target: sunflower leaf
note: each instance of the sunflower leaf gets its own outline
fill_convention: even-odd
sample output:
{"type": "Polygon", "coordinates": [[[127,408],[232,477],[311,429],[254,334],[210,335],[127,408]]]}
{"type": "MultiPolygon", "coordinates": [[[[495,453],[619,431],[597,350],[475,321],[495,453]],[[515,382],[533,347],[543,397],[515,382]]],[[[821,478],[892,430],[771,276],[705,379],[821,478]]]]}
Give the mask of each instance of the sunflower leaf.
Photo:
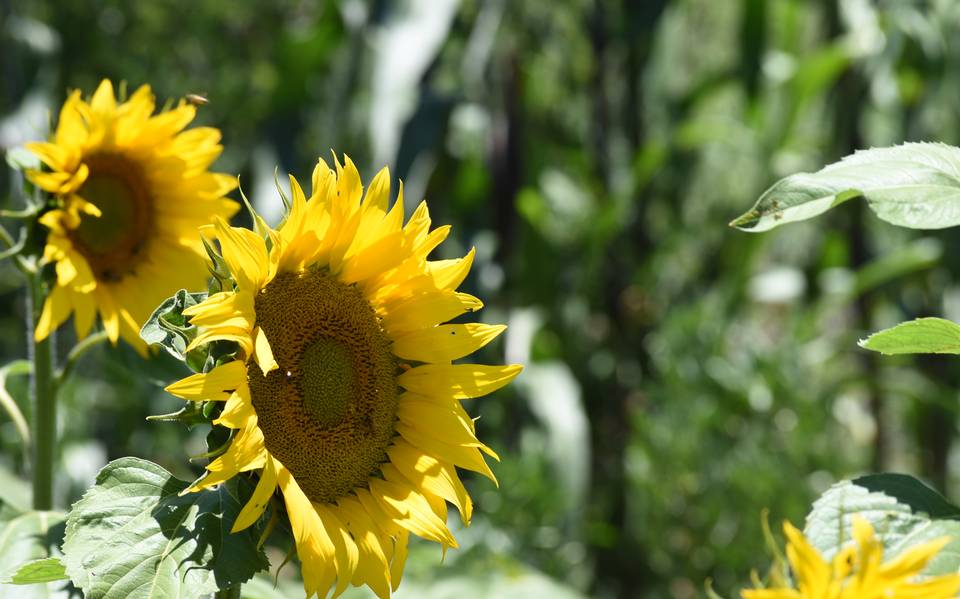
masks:
{"type": "Polygon", "coordinates": [[[895,474],[878,474],[841,482],[828,489],[814,504],[807,518],[804,534],[826,560],[831,560],[837,552],[851,540],[851,529],[854,516],[862,517],[871,524],[884,547],[884,562],[889,561],[911,547],[944,537],[953,539],[927,565],[923,575],[937,575],[956,572],[960,567],[960,524],[957,520],[960,510],[950,504],[940,495],[919,481],[908,476],[895,474]]]}
{"type": "Polygon", "coordinates": [[[888,355],[929,353],[946,354],[960,354],[960,325],[941,318],[922,318],[901,323],[893,327],[873,334],[859,343],[861,347],[888,355]]]}
{"type": "Polygon", "coordinates": [[[19,511],[5,504],[0,511],[0,583],[0,599],[44,599],[56,597],[69,597],[61,578],[34,579],[36,561],[50,558],[62,535],[63,513],[40,511],[19,511]],[[7,586],[11,583],[30,586],[7,586]]]}
{"type": "Polygon", "coordinates": [[[765,192],[750,210],[729,224],[742,230],[756,232],[765,231],[781,225],[815,217],[846,201],[863,197],[879,218],[898,226],[920,229],[939,229],[960,224],[960,148],[936,143],[906,143],[898,146],[859,151],[814,173],[799,173],[780,180],[765,192]]]}
{"type": "Polygon", "coordinates": [[[5,583],[10,584],[25,585],[60,581],[69,579],[66,574],[64,565],[59,557],[49,557],[28,562],[19,567],[8,579],[4,580],[5,583]]]}
{"type": "MultiPolygon", "coordinates": [[[[229,531],[242,506],[242,497],[249,495],[250,489],[237,490],[235,485],[220,485],[217,489],[179,495],[188,485],[157,465],[137,458],[122,458],[107,465],[99,474],[96,482],[74,506],[68,516],[63,559],[69,577],[89,598],[131,596],[197,598],[245,581],[269,565],[265,556],[256,546],[257,531],[252,529],[234,534],[229,531]]],[[[238,486],[250,485],[238,479],[238,486]]]]}

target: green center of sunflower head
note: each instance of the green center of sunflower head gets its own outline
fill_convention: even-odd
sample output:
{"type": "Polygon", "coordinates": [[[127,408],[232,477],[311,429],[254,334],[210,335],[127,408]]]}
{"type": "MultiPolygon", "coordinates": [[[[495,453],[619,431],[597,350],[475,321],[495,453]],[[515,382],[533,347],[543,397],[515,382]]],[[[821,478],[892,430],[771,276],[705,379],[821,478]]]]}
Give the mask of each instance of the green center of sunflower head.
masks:
{"type": "Polygon", "coordinates": [[[254,358],[247,362],[248,384],[266,449],[291,471],[302,490],[313,502],[330,503],[358,488],[365,488],[387,459],[386,452],[394,437],[398,396],[398,365],[388,338],[371,306],[356,286],[344,284],[321,269],[297,273],[279,273],[255,298],[256,323],[266,335],[279,368],[264,376],[254,358]]]}
{"type": "Polygon", "coordinates": [[[302,376],[301,380],[304,408],[317,422],[326,427],[334,426],[342,420],[357,392],[357,381],[353,365],[354,357],[349,346],[334,338],[320,338],[306,347],[300,360],[302,376]]]}
{"type": "Polygon", "coordinates": [[[67,233],[75,247],[88,262],[96,278],[101,281],[112,282],[118,281],[134,269],[150,232],[153,218],[153,203],[146,187],[145,180],[139,167],[122,156],[109,154],[98,154],[84,159],[91,172],[77,194],[100,210],[101,216],[82,215],[79,226],[67,233]]]}

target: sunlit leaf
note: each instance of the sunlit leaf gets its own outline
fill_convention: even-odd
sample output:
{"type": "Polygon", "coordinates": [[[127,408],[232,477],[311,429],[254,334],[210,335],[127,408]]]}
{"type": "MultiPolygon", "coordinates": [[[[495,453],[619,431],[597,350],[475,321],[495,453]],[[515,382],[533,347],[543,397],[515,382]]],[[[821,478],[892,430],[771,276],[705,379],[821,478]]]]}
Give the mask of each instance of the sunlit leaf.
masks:
{"type": "Polygon", "coordinates": [[[69,578],[66,574],[65,567],[59,557],[51,557],[37,560],[26,563],[16,570],[16,572],[5,581],[10,584],[25,585],[68,580],[69,578]]]}
{"type": "Polygon", "coordinates": [[[188,485],[154,463],[134,458],[122,458],[107,465],[98,475],[96,484],[73,507],[68,516],[66,536],[63,547],[67,573],[88,598],[135,596],[197,598],[245,581],[268,565],[264,554],[256,548],[256,531],[252,529],[234,534],[229,531],[242,506],[240,499],[232,494],[228,485],[221,485],[215,490],[179,495],[188,485]]]}
{"type": "Polygon", "coordinates": [[[960,325],[941,318],[923,318],[901,323],[891,328],[876,333],[860,342],[861,347],[888,355],[933,353],[940,354],[960,354],[960,325]]]}
{"type": "MultiPolygon", "coordinates": [[[[0,580],[6,581],[15,577],[27,566],[36,560],[50,557],[62,531],[57,525],[62,523],[63,517],[62,513],[42,511],[31,511],[21,512],[7,508],[0,515],[0,580]]],[[[41,599],[67,597],[64,583],[52,582],[48,584],[34,584],[27,586],[0,584],[0,599],[41,599]]]]}
{"type": "Polygon", "coordinates": [[[846,544],[850,542],[853,516],[859,516],[869,521],[884,546],[884,560],[888,561],[912,546],[943,537],[954,539],[928,565],[923,574],[933,575],[957,572],[960,568],[960,522],[950,519],[931,519],[931,514],[917,508],[933,509],[935,513],[956,513],[956,508],[934,497],[935,493],[918,481],[907,483],[898,475],[877,475],[866,479],[867,486],[860,485],[860,481],[844,481],[833,486],[816,501],[807,517],[804,533],[816,549],[829,561],[846,544]],[[892,496],[883,490],[897,493],[892,496]]]}
{"type": "Polygon", "coordinates": [[[899,146],[859,151],[815,173],[800,173],[782,179],[764,193],[750,211],[731,222],[732,226],[751,232],[765,231],[780,225],[813,218],[848,200],[863,197],[879,218],[899,226],[921,229],[940,229],[960,224],[960,149],[937,143],[907,143],[899,146]]]}

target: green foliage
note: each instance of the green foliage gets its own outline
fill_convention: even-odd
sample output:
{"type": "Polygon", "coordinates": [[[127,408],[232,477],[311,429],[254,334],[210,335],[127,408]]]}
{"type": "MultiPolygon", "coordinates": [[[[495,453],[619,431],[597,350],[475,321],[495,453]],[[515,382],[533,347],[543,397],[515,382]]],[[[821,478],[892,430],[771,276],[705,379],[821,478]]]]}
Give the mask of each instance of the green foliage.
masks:
{"type": "Polygon", "coordinates": [[[941,318],[928,317],[898,324],[894,327],[875,333],[866,339],[860,341],[861,347],[888,355],[933,353],[944,354],[960,354],[960,325],[941,318]]]}
{"type": "Polygon", "coordinates": [[[184,309],[198,304],[208,297],[206,292],[191,293],[181,288],[177,293],[160,304],[141,328],[140,336],[149,345],[159,345],[175,358],[185,362],[195,371],[202,371],[207,355],[195,351],[187,352],[187,348],[196,336],[198,331],[182,313],[184,309]]]}
{"type": "Polygon", "coordinates": [[[960,523],[954,519],[960,514],[960,509],[947,503],[943,498],[917,480],[901,475],[881,474],[838,483],[821,496],[814,504],[808,516],[804,533],[816,549],[829,561],[849,540],[853,516],[863,517],[871,524],[884,547],[884,559],[888,561],[913,546],[948,536],[953,540],[928,565],[924,571],[925,575],[938,575],[957,572],[960,567],[960,523]]]}
{"type": "MultiPolygon", "coordinates": [[[[488,304],[481,317],[512,326],[477,358],[484,363],[509,358],[564,373],[547,388],[514,388],[470,407],[480,438],[500,452],[499,490],[465,472],[465,482],[477,503],[474,531],[486,518],[491,549],[592,596],[697,597],[707,576],[724,592],[747,582],[747,572],[766,568],[759,512],[798,521],[825,487],[851,474],[889,466],[919,474],[954,497],[960,489],[952,464],[960,373],[952,356],[906,356],[894,361],[856,349],[856,339],[897,322],[935,313],[958,322],[956,281],[960,280],[960,252],[955,231],[918,233],[886,226],[860,200],[766,237],[738,235],[721,226],[774,181],[793,172],[812,171],[858,149],[924,139],[960,144],[955,91],[960,83],[960,55],[946,43],[960,35],[953,3],[654,0],[647,2],[458,2],[448,19],[392,2],[150,3],[36,0],[12,3],[0,32],[5,77],[0,102],[4,122],[37,125],[2,144],[38,139],[68,89],[92,90],[103,76],[152,86],[160,101],[190,92],[207,92],[197,121],[222,128],[224,153],[215,170],[238,174],[257,209],[275,207],[274,167],[304,179],[327,148],[350,152],[366,180],[384,163],[404,182],[408,209],[426,197],[435,223],[454,225],[439,258],[453,258],[477,246],[476,265],[464,288],[488,304]],[[572,398],[573,409],[550,409],[552,395],[572,398]]],[[[143,419],[181,406],[161,389],[187,372],[166,350],[146,362],[122,346],[98,348],[61,394],[63,506],[77,499],[110,455],[150,457],[185,481],[199,474],[182,456],[221,447],[228,437],[218,427],[206,446],[203,427],[158,426],[143,419]]],[[[0,348],[5,362],[22,357],[23,335],[17,273],[9,260],[0,263],[0,348]]],[[[437,551],[414,552],[404,584],[454,573],[452,560],[474,541],[458,532],[463,548],[440,565],[437,551]]],[[[0,421],[0,460],[21,476],[28,472],[14,429],[0,421]]],[[[0,183],[12,209],[26,206],[15,175],[4,171],[0,183]]],[[[457,596],[487,584],[482,567],[464,573],[457,596]]],[[[25,382],[17,376],[7,386],[29,421],[25,382]]],[[[301,592],[296,567],[280,572],[285,597],[301,592]]],[[[61,348],[72,343],[72,326],[59,331],[61,348]]],[[[290,547],[267,542],[282,556],[290,547]]]]}
{"type": "Polygon", "coordinates": [[[912,476],[895,473],[865,475],[855,479],[851,482],[872,492],[883,493],[910,507],[915,512],[922,513],[933,519],[960,519],[960,508],[950,503],[940,494],[912,476]]]}
{"type": "Polygon", "coordinates": [[[52,557],[37,560],[24,564],[11,576],[5,582],[9,584],[25,585],[60,581],[69,579],[66,573],[65,567],[62,561],[59,557],[52,557]]]}
{"type": "Polygon", "coordinates": [[[792,175],[781,180],[763,194],[751,210],[733,221],[730,225],[752,232],[766,231],[780,225],[808,219],[817,216],[842,203],[862,196],[879,218],[899,226],[921,229],[940,229],[960,224],[960,149],[937,143],[907,143],[900,146],[859,151],[817,172],[792,175]]]}
{"type": "Polygon", "coordinates": [[[122,458],[107,465],[98,475],[96,483],[69,512],[63,549],[66,571],[72,581],[90,598],[132,595],[150,589],[149,596],[196,598],[245,581],[267,565],[266,557],[256,545],[256,530],[231,534],[230,529],[243,504],[235,488],[225,485],[204,492],[181,494],[189,485],[175,478],[161,467],[141,459],[122,458]]]}
{"type": "MultiPolygon", "coordinates": [[[[198,330],[183,313],[184,309],[198,304],[207,298],[207,292],[190,292],[182,289],[160,304],[141,328],[140,336],[148,345],[160,345],[173,357],[184,362],[193,372],[206,372],[222,362],[232,359],[238,348],[236,343],[225,341],[213,341],[187,351],[188,346],[196,337],[198,330]]],[[[157,416],[157,419],[172,419],[157,416]]]]}
{"type": "MultiPolygon", "coordinates": [[[[45,560],[50,557],[62,529],[63,515],[55,512],[20,511],[4,506],[0,512],[0,580],[9,580],[19,585],[24,577],[34,576],[36,560],[45,560]]],[[[0,583],[0,599],[43,599],[60,596],[58,589],[64,585],[52,583],[34,586],[10,586],[0,583]]],[[[60,578],[50,578],[34,582],[55,582],[60,578]]],[[[24,580],[22,584],[29,584],[34,581],[24,580]]]]}

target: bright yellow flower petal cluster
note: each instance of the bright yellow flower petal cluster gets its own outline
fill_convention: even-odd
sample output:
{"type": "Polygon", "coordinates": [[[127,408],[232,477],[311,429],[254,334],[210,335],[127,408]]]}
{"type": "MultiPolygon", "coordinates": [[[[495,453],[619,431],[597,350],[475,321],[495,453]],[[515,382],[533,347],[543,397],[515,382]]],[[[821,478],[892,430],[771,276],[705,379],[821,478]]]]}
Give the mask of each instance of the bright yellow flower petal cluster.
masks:
{"type": "Polygon", "coordinates": [[[73,313],[78,336],[86,336],[98,312],[113,343],[121,337],[141,351],[146,347],[139,337],[139,328],[161,301],[181,288],[202,288],[207,276],[205,255],[197,227],[234,214],[240,206],[223,196],[237,186],[234,177],[207,171],[222,150],[219,130],[207,126],[183,130],[194,118],[196,108],[183,101],[175,108],[154,115],[155,99],[148,85],[139,87],[128,100],[118,103],[111,82],[104,80],[88,102],[75,90],[62,106],[56,130],[51,140],[26,145],[50,170],[29,170],[27,176],[34,184],[56,197],[59,206],[43,214],[39,220],[49,231],[44,254],[45,263],[55,263],[56,283],[47,298],[35,333],[38,340],[46,337],[73,313]]]}
{"type": "Polygon", "coordinates": [[[933,557],[951,541],[946,537],[911,547],[892,560],[883,564],[883,545],[876,536],[870,523],[862,517],[853,517],[853,543],[840,550],[831,562],[827,562],[798,529],[785,521],[784,530],[788,540],[787,555],[797,588],[750,589],[741,592],[742,599],[946,599],[956,597],[960,589],[960,574],[945,575],[918,580],[918,577],[933,557]]]}
{"type": "Polygon", "coordinates": [[[456,291],[472,265],[474,251],[459,259],[432,261],[426,258],[449,235],[449,225],[432,230],[426,203],[421,203],[404,225],[403,189],[391,208],[389,171],[382,169],[364,193],[358,172],[348,157],[334,172],[322,159],[314,171],[310,198],[291,176],[292,200],[284,222],[275,231],[256,218],[266,238],[218,219],[212,229],[235,284],[184,312],[200,330],[191,347],[218,340],[234,341],[240,347],[240,358],[170,385],[167,391],[186,400],[225,402],[216,423],[236,430],[227,452],[207,465],[208,474],[189,490],[199,491],[248,471],[260,471],[256,490],[234,524],[234,531],[245,529],[259,519],[276,491],[282,494],[301,561],[306,595],[340,594],[350,585],[367,585],[382,599],[400,584],[410,532],[450,548],[458,545],[446,523],[448,501],[457,507],[464,522],[469,523],[473,504],[456,471],[458,466],[495,479],[483,456],[497,455],[477,439],[473,422],[460,401],[483,396],[509,384],[522,367],[452,363],[489,343],[506,328],[501,325],[444,323],[483,306],[476,297],[456,291]]]}

